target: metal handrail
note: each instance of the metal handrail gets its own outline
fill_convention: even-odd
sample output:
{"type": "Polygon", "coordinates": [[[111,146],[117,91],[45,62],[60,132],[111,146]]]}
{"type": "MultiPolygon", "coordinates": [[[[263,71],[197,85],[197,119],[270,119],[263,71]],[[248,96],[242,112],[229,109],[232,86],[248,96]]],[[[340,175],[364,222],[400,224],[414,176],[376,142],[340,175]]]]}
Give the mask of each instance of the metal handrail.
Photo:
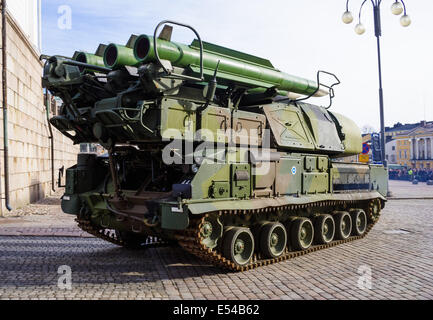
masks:
{"type": "Polygon", "coordinates": [[[327,108],[326,106],[325,109],[329,109],[332,105],[332,101],[335,96],[334,89],[334,87],[340,84],[341,84],[341,82],[336,75],[332,73],[327,71],[320,70],[318,71],[317,72],[317,89],[313,93],[308,96],[304,98],[297,99],[295,102],[305,101],[306,100],[312,97],[319,91],[321,87],[326,87],[329,91],[330,104],[327,108]],[[335,78],[337,82],[334,83],[330,86],[325,85],[320,83],[320,75],[321,73],[330,75],[331,76],[335,78]]]}
{"type": "Polygon", "coordinates": [[[169,20],[165,20],[160,22],[156,28],[154,34],[154,39],[153,37],[154,45],[154,53],[157,61],[162,67],[164,71],[167,75],[172,76],[172,73],[164,65],[161,61],[158,53],[157,44],[157,34],[159,30],[163,25],[168,24],[172,24],[187,28],[194,32],[200,44],[200,78],[177,74],[173,76],[177,78],[186,80],[190,80],[200,82],[204,80],[203,53],[203,44],[200,36],[198,32],[192,27],[188,25],[181,23],[169,20]]]}

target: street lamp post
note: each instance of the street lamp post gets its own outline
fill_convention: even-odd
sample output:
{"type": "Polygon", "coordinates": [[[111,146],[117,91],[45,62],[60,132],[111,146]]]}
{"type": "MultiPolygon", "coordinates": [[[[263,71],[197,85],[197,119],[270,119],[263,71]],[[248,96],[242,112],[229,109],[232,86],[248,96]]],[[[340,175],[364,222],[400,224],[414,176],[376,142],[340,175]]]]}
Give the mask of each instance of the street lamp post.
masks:
{"type": "MultiPolygon", "coordinates": [[[[385,133],[384,110],[384,105],[382,81],[382,69],[381,58],[380,37],[382,36],[381,19],[381,8],[382,0],[370,0],[373,6],[375,34],[377,41],[378,64],[379,82],[379,93],[380,115],[381,137],[381,156],[384,166],[387,167],[387,161],[385,155],[385,133]]],[[[400,18],[400,22],[403,27],[408,27],[411,23],[410,17],[407,14],[405,4],[403,0],[396,0],[391,7],[391,12],[395,15],[400,15],[404,12],[403,16],[400,18]]],[[[365,4],[369,0],[364,0],[361,5],[359,13],[359,21],[355,28],[355,32],[361,36],[365,31],[365,27],[361,22],[362,10],[365,4]]],[[[342,19],[345,24],[350,24],[353,20],[352,14],[349,10],[349,0],[346,1],[346,10],[343,15],[342,19]]]]}

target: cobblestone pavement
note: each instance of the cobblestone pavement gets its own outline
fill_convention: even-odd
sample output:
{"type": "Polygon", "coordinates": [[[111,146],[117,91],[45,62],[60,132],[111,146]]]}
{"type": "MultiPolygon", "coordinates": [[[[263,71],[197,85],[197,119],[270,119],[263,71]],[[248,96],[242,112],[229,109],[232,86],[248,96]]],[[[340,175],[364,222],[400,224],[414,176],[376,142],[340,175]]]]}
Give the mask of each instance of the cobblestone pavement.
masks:
{"type": "Polygon", "coordinates": [[[408,181],[391,180],[390,183],[390,190],[392,194],[392,198],[403,198],[407,199],[416,198],[428,198],[433,199],[433,186],[428,186],[425,182],[421,182],[417,185],[412,185],[412,183],[408,181]]]}
{"type": "Polygon", "coordinates": [[[56,193],[49,197],[37,203],[9,212],[4,212],[6,217],[0,219],[0,235],[7,236],[65,236],[88,237],[93,237],[77,228],[75,220],[76,216],[64,214],[61,210],[60,205],[60,198],[63,193],[63,189],[58,189],[56,193]]]}
{"type": "MultiPolygon", "coordinates": [[[[331,248],[277,264],[242,273],[230,273],[207,265],[176,247],[153,248],[142,251],[130,251],[94,238],[74,237],[55,237],[49,236],[58,228],[73,235],[79,235],[77,230],[67,224],[69,220],[57,224],[49,219],[44,225],[42,221],[26,223],[28,229],[36,235],[39,231],[48,229],[44,237],[30,236],[0,236],[0,299],[433,299],[433,200],[388,201],[380,221],[365,239],[331,248]],[[63,265],[70,266],[72,271],[72,290],[58,289],[58,268],[63,265]],[[371,272],[371,289],[367,289],[371,272]]],[[[11,228],[20,228],[9,217],[7,223],[0,221],[0,234],[12,233],[11,228]]]]}

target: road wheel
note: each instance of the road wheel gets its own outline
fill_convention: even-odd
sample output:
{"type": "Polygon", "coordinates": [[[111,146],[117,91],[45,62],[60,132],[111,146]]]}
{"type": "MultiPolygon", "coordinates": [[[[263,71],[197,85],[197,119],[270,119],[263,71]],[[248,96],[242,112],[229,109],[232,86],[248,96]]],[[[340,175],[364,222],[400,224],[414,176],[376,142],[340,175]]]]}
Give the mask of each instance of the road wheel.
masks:
{"type": "Polygon", "coordinates": [[[369,202],[368,209],[368,215],[369,223],[375,223],[379,220],[381,209],[382,209],[380,200],[378,199],[374,199],[369,202]]]}
{"type": "Polygon", "coordinates": [[[287,239],[287,233],[285,227],[280,223],[268,223],[262,227],[260,234],[260,248],[262,253],[268,258],[277,258],[283,254],[286,247],[287,239]]]}
{"type": "Polygon", "coordinates": [[[335,224],[334,220],[331,215],[320,215],[316,218],[315,225],[315,238],[317,243],[320,244],[326,244],[330,243],[334,239],[335,231],[335,224]]]}
{"type": "Polygon", "coordinates": [[[345,240],[349,238],[351,234],[352,228],[352,221],[351,217],[349,213],[344,211],[340,211],[342,212],[336,212],[334,216],[335,223],[336,227],[335,237],[340,240],[345,240]]]}
{"type": "Polygon", "coordinates": [[[312,244],[314,237],[314,228],[312,223],[310,219],[304,218],[297,218],[292,222],[291,231],[291,235],[292,245],[295,250],[305,250],[309,248],[312,244]]]}
{"type": "Polygon", "coordinates": [[[361,236],[366,232],[367,226],[367,216],[364,210],[360,209],[354,209],[350,211],[353,226],[352,227],[352,235],[357,236],[361,236]]]}
{"type": "Polygon", "coordinates": [[[214,249],[217,245],[223,234],[223,227],[221,223],[218,218],[219,217],[214,216],[210,216],[205,218],[205,220],[202,225],[200,231],[203,238],[203,244],[207,247],[211,249],[214,249]]]}
{"type": "Polygon", "coordinates": [[[236,227],[227,230],[224,235],[223,242],[223,253],[226,258],[229,259],[239,266],[243,266],[247,265],[250,261],[253,255],[254,249],[254,238],[252,232],[247,228],[242,228],[236,227]]]}

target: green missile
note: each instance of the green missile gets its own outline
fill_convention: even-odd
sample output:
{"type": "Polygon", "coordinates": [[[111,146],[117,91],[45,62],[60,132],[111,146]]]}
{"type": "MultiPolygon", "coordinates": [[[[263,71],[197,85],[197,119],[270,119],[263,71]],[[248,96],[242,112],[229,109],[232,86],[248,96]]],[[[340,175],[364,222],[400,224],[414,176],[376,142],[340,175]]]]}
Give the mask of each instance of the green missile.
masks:
{"type": "MultiPolygon", "coordinates": [[[[95,54],[91,54],[86,52],[75,52],[74,57],[73,55],[73,60],[86,64],[92,65],[100,67],[105,67],[104,61],[103,57],[95,54]]],[[[98,70],[93,70],[87,69],[82,66],[79,67],[81,73],[85,73],[87,71],[94,72],[98,70]]]]}
{"type": "MultiPolygon", "coordinates": [[[[321,87],[317,92],[317,82],[309,80],[282,72],[274,68],[270,61],[257,57],[212,44],[203,42],[203,60],[204,74],[209,77],[212,77],[219,62],[218,77],[220,81],[239,83],[254,88],[269,88],[274,87],[282,91],[286,91],[306,95],[325,96],[329,94],[328,90],[321,87]]],[[[171,62],[174,67],[188,68],[195,74],[200,74],[200,46],[198,41],[196,40],[189,46],[161,39],[157,39],[157,48],[160,59],[167,60],[171,62]]],[[[128,51],[128,58],[132,61],[127,63],[123,62],[126,65],[136,65],[142,63],[156,62],[156,58],[154,48],[154,38],[147,35],[141,35],[136,39],[133,52],[136,59],[131,59],[128,51]]],[[[112,67],[109,63],[107,66],[112,67]]]]}
{"type": "Polygon", "coordinates": [[[106,67],[114,69],[123,66],[138,66],[141,64],[139,60],[136,59],[134,53],[133,49],[126,46],[114,44],[109,44],[105,50],[104,55],[104,62],[106,67]]]}

